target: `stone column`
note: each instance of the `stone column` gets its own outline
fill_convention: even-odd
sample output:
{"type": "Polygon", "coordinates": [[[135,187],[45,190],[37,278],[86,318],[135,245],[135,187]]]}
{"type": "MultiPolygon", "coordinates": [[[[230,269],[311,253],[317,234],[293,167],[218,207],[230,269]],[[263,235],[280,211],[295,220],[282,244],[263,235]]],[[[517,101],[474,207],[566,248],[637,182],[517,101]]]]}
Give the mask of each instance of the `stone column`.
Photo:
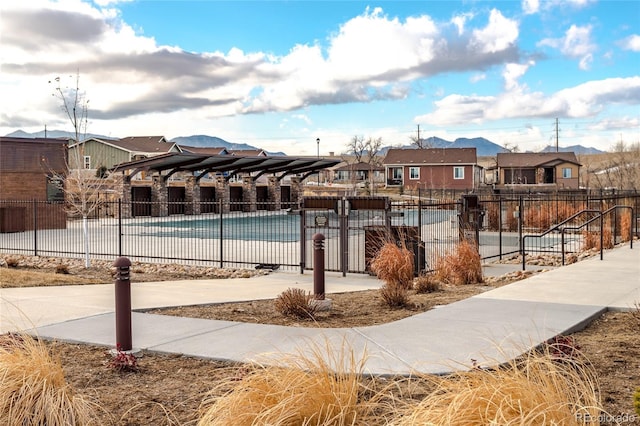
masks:
{"type": "Polygon", "coordinates": [[[291,202],[294,208],[298,208],[302,200],[303,194],[302,183],[300,178],[296,176],[292,176],[290,179],[291,185],[290,196],[291,194],[291,202]]]}
{"type": "Polygon", "coordinates": [[[153,175],[153,180],[151,192],[151,200],[152,204],[151,209],[151,215],[155,217],[164,217],[168,216],[168,192],[165,180],[161,175],[153,175]]]}
{"type": "Polygon", "coordinates": [[[132,196],[131,181],[129,176],[123,174],[115,177],[116,183],[116,188],[120,187],[119,188],[121,204],[122,212],[122,217],[127,219],[132,218],[132,196]]]}
{"type": "Polygon", "coordinates": [[[243,211],[248,212],[253,212],[257,211],[257,192],[256,187],[255,178],[251,176],[243,176],[243,201],[244,205],[243,207],[243,211]]]}
{"type": "Polygon", "coordinates": [[[196,180],[195,176],[190,176],[186,178],[185,187],[185,214],[192,215],[199,215],[201,212],[201,199],[200,186],[199,181],[196,180]]]}
{"type": "Polygon", "coordinates": [[[268,176],[268,208],[271,210],[277,210],[275,211],[281,210],[281,195],[280,182],[276,176],[268,176]]]}
{"type": "Polygon", "coordinates": [[[218,203],[222,202],[222,213],[228,213],[230,210],[230,188],[228,183],[223,176],[218,176],[216,179],[216,186],[215,188],[216,200],[218,203]]]}

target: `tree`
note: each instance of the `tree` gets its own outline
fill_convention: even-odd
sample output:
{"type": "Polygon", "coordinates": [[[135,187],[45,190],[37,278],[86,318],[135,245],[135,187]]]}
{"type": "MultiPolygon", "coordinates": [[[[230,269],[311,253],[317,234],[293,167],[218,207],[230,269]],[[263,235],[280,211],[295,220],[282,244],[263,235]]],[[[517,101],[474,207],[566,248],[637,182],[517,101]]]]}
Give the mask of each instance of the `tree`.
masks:
{"type": "Polygon", "coordinates": [[[356,135],[350,141],[347,146],[348,153],[352,155],[355,161],[351,162],[347,161],[352,166],[350,170],[350,177],[355,188],[355,178],[353,166],[360,163],[366,163],[369,167],[368,180],[369,178],[369,188],[374,188],[373,173],[373,168],[378,165],[378,156],[382,147],[382,137],[374,138],[370,137],[365,140],[364,136],[356,135]]]}
{"type": "Polygon", "coordinates": [[[80,76],[79,71],[75,77],[75,84],[71,87],[62,87],[60,76],[48,82],[55,85],[53,94],[61,103],[60,107],[73,127],[74,140],[69,144],[69,155],[64,176],[55,176],[64,182],[65,204],[67,213],[73,216],[81,216],[83,221],[83,228],[85,267],[90,267],[88,219],[101,205],[100,193],[106,182],[104,173],[96,179],[96,172],[85,166],[85,153],[82,141],[85,137],[88,121],[88,106],[89,102],[86,98],[86,94],[80,90],[80,76]]]}
{"type": "Polygon", "coordinates": [[[598,170],[592,170],[594,179],[597,186],[601,188],[610,188],[632,190],[640,190],[640,143],[628,144],[623,141],[619,141],[613,147],[610,153],[606,155],[606,160],[599,165],[598,170]]]}

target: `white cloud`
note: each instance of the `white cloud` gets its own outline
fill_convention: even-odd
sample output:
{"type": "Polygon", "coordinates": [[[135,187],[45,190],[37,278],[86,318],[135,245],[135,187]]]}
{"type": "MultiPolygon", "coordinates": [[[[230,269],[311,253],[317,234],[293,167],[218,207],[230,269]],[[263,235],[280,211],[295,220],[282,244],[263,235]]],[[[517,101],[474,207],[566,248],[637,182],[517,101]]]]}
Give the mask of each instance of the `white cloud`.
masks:
{"type": "Polygon", "coordinates": [[[503,77],[505,82],[505,90],[509,91],[517,88],[519,84],[518,83],[518,79],[524,75],[529,68],[529,67],[534,65],[533,61],[528,62],[530,63],[524,64],[515,64],[513,63],[505,65],[503,73],[503,77]]]}
{"type": "Polygon", "coordinates": [[[479,47],[481,52],[486,53],[494,53],[508,48],[517,41],[519,33],[517,21],[505,18],[499,10],[493,9],[490,14],[488,25],[485,28],[473,31],[473,38],[471,43],[473,47],[479,47]]]}
{"type": "Polygon", "coordinates": [[[626,50],[630,50],[636,52],[640,52],[640,35],[634,34],[630,36],[629,36],[622,40],[618,43],[622,48],[626,50]]]}
{"type": "Polygon", "coordinates": [[[540,46],[548,46],[559,50],[562,54],[571,58],[578,59],[580,68],[584,70],[588,69],[593,59],[593,54],[597,47],[591,40],[592,25],[583,26],[583,27],[572,25],[565,33],[564,37],[560,38],[549,38],[541,40],[538,44],[540,46]]]}
{"type": "Polygon", "coordinates": [[[455,26],[457,29],[458,35],[463,35],[465,31],[465,26],[467,21],[473,19],[474,15],[473,13],[462,13],[464,14],[459,14],[455,16],[451,19],[451,21],[455,26]]]}
{"type": "Polygon", "coordinates": [[[487,76],[486,73],[477,73],[479,74],[475,74],[470,78],[470,82],[475,83],[479,82],[480,81],[486,80],[487,76]]]}
{"type": "MultiPolygon", "coordinates": [[[[461,95],[453,94],[435,102],[436,111],[415,118],[416,122],[439,126],[452,125],[464,125],[468,123],[483,123],[487,121],[516,118],[555,117],[582,118],[593,117],[604,109],[604,105],[619,104],[636,105],[640,103],[640,77],[630,77],[628,78],[614,78],[584,83],[574,87],[561,90],[548,96],[540,92],[531,92],[524,86],[513,85],[511,90],[496,96],[461,95]]],[[[512,66],[512,75],[516,75],[523,69],[512,66]]]]}
{"type": "Polygon", "coordinates": [[[522,3],[522,8],[524,13],[527,14],[534,14],[538,12],[540,7],[539,0],[523,0],[522,3]]]}

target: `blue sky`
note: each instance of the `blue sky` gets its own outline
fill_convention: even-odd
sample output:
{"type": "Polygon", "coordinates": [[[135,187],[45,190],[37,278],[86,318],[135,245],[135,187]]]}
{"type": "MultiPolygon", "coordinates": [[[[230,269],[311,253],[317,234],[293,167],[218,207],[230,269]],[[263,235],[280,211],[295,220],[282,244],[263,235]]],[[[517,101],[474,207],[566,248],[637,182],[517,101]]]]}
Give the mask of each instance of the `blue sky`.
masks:
{"type": "Polygon", "coordinates": [[[31,132],[47,129],[71,130],[49,83],[59,76],[61,84],[74,86],[73,75],[79,71],[81,88],[89,103],[88,132],[117,137],[140,135],[184,136],[205,134],[296,155],[316,155],[316,138],[321,138],[321,155],[343,152],[353,136],[382,138],[384,145],[407,145],[419,126],[421,137],[437,136],[451,141],[459,137],[485,137],[502,145],[516,146],[522,150],[537,150],[555,142],[555,122],[558,118],[560,146],[580,144],[606,150],[616,142],[639,143],[640,134],[640,1],[549,0],[545,1],[408,1],[378,2],[344,1],[86,1],[8,0],[0,4],[2,110],[0,114],[0,135],[20,129],[31,132]]]}

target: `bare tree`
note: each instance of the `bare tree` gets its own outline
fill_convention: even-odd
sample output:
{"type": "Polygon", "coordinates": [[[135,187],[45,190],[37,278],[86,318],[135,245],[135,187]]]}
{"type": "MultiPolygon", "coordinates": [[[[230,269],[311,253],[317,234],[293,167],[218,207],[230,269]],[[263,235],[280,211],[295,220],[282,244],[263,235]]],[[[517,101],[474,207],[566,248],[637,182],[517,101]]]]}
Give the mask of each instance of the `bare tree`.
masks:
{"type": "Polygon", "coordinates": [[[628,144],[623,141],[619,141],[614,146],[604,162],[600,164],[597,170],[592,171],[596,186],[602,189],[607,188],[611,188],[629,190],[640,190],[640,143],[628,144]]]}
{"type": "Polygon", "coordinates": [[[56,77],[51,83],[55,85],[53,95],[61,102],[60,106],[73,128],[74,139],[69,145],[69,154],[64,175],[56,177],[64,181],[63,191],[65,195],[65,205],[68,214],[72,216],[81,216],[83,223],[84,251],[85,255],[85,267],[90,267],[89,246],[88,217],[95,213],[101,205],[100,193],[103,189],[106,183],[104,174],[98,177],[92,169],[90,164],[85,164],[85,147],[82,139],[85,139],[88,120],[88,101],[85,93],[80,90],[80,76],[79,71],[75,77],[75,84],[70,87],[61,85],[61,77],[56,77]]]}
{"type": "Polygon", "coordinates": [[[352,155],[353,161],[349,161],[346,157],[342,159],[350,164],[350,179],[354,188],[354,193],[356,190],[355,164],[366,163],[368,166],[368,184],[371,189],[375,184],[373,178],[373,169],[377,166],[379,161],[378,158],[383,142],[381,137],[375,138],[370,137],[365,140],[364,136],[356,135],[350,141],[347,146],[347,150],[348,154],[352,155]]]}

